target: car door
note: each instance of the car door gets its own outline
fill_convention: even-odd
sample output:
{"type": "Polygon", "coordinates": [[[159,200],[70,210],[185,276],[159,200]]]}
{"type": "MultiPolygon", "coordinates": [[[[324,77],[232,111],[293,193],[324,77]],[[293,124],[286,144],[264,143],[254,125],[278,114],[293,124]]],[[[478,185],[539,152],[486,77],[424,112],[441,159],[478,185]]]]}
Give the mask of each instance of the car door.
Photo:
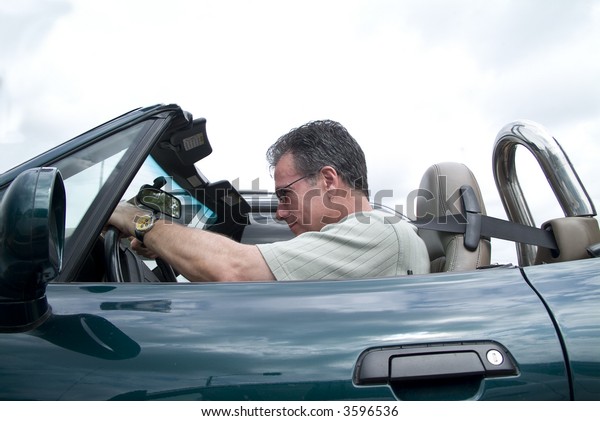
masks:
{"type": "Polygon", "coordinates": [[[600,396],[600,357],[597,351],[600,347],[600,309],[597,304],[600,297],[600,259],[585,259],[571,262],[550,265],[526,267],[523,271],[529,281],[540,295],[549,309],[552,319],[561,335],[561,340],[568,356],[568,368],[573,384],[573,400],[597,400],[600,396]]]}
{"type": "Polygon", "coordinates": [[[570,389],[559,337],[542,302],[522,278],[519,268],[503,268],[466,273],[369,280],[212,284],[50,284],[46,293],[53,313],[46,323],[25,333],[0,333],[2,399],[84,400],[107,399],[325,400],[332,399],[506,399],[511,400],[570,399],[570,389]],[[390,371],[374,381],[366,381],[357,374],[357,363],[365,350],[374,355],[374,361],[388,368],[405,358],[428,360],[434,354],[447,367],[457,354],[481,355],[481,346],[500,351],[513,367],[513,371],[433,372],[425,365],[422,373],[412,373],[412,379],[390,371]]]}

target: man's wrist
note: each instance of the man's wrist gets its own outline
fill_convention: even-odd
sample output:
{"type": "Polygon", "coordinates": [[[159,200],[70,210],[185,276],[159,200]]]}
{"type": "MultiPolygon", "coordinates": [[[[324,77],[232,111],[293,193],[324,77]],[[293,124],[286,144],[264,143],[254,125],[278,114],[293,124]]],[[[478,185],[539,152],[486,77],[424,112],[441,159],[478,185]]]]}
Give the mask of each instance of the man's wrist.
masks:
{"type": "Polygon", "coordinates": [[[143,243],[145,235],[154,228],[155,223],[159,219],[159,215],[151,213],[149,214],[139,214],[135,216],[134,221],[134,228],[133,233],[138,240],[143,243]]]}

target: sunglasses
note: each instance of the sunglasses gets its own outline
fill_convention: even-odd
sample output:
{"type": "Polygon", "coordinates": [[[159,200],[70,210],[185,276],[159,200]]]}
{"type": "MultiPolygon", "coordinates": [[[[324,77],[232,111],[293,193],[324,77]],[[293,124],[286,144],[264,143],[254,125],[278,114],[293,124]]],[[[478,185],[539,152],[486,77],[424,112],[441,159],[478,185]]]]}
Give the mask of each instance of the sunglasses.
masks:
{"type": "Polygon", "coordinates": [[[294,184],[304,179],[315,175],[316,174],[312,173],[299,178],[294,181],[283,187],[281,187],[275,190],[275,194],[278,199],[279,199],[280,203],[284,203],[283,202],[287,196],[287,194],[290,190],[290,187],[294,184]]]}

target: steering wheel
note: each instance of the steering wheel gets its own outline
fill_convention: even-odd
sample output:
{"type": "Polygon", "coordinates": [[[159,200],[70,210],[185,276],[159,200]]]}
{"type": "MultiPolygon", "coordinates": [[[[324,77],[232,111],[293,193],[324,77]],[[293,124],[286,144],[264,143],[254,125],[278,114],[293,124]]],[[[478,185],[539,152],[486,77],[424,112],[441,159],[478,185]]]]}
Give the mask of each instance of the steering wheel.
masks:
{"type": "MultiPolygon", "coordinates": [[[[109,282],[126,282],[123,272],[126,268],[132,275],[136,265],[138,270],[137,276],[144,279],[144,271],[149,270],[145,265],[130,249],[121,250],[119,238],[120,238],[120,233],[117,228],[109,226],[104,237],[104,251],[106,271],[107,277],[109,282]],[[135,260],[135,264],[131,263],[135,260]]],[[[143,206],[171,217],[180,218],[181,214],[181,201],[171,194],[161,189],[167,182],[165,178],[161,176],[156,178],[151,185],[146,184],[141,187],[136,197],[129,202],[141,207],[143,206]]],[[[176,275],[172,267],[162,259],[158,258],[156,260],[159,273],[152,271],[154,275],[152,278],[156,278],[160,281],[165,282],[177,282],[176,275]]]]}
{"type": "Polygon", "coordinates": [[[106,271],[106,275],[108,279],[108,282],[125,282],[122,271],[119,244],[120,231],[113,226],[109,226],[104,235],[104,252],[106,271]]]}
{"type": "MultiPolygon", "coordinates": [[[[123,267],[121,258],[123,253],[120,249],[120,231],[116,228],[112,226],[109,226],[104,235],[104,254],[107,280],[111,283],[128,282],[123,274],[123,267]]],[[[177,282],[176,276],[171,266],[162,259],[158,258],[157,257],[156,262],[162,276],[157,276],[158,279],[163,282],[177,282]]]]}

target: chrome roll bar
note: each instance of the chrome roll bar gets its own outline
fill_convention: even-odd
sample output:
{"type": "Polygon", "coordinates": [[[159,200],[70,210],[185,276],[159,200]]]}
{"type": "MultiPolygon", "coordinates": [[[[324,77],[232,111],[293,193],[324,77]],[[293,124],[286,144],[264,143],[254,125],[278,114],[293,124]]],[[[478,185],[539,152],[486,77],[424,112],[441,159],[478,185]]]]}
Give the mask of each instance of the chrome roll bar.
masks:
{"type": "MultiPolygon", "coordinates": [[[[593,204],[589,196],[565,152],[556,139],[552,137],[544,127],[534,122],[524,120],[510,123],[501,129],[496,138],[493,151],[493,171],[495,183],[509,220],[529,226],[536,226],[523,193],[516,173],[515,156],[517,146],[521,145],[531,152],[539,164],[551,187],[563,211],[565,216],[595,216],[596,212],[593,204]]],[[[519,266],[528,266],[534,264],[538,246],[520,243],[516,243],[519,266]]]]}

